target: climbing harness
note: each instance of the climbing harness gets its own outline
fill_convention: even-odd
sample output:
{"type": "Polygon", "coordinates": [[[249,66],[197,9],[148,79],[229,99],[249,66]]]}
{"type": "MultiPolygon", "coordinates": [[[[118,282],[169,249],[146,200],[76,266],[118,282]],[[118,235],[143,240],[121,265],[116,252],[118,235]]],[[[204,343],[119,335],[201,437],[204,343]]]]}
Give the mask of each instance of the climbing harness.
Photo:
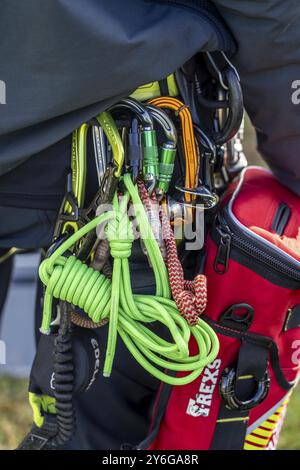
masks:
{"type": "MultiPolygon", "coordinates": [[[[206,277],[199,271],[193,279],[187,278],[179,255],[169,211],[173,201],[182,205],[185,209],[183,218],[193,223],[194,209],[199,202],[204,209],[211,210],[219,203],[214,180],[222,138],[231,133],[238,119],[234,111],[214,133],[214,138],[193,121],[188,102],[181,101],[174,74],[167,79],[149,86],[120,101],[73,132],[71,166],[66,193],[56,224],[53,242],[39,268],[39,275],[44,287],[41,338],[32,370],[29,391],[35,420],[32,429],[19,448],[57,448],[69,440],[75,432],[74,396],[85,391],[93,384],[103,361],[103,376],[108,378],[113,373],[116,347],[119,336],[135,359],[147,372],[162,382],[174,386],[184,386],[193,382],[216,357],[219,349],[219,341],[213,329],[202,317],[207,306],[207,290],[206,277]],[[137,294],[132,291],[129,261],[137,233],[153,273],[155,282],[155,294],[137,294]],[[92,138],[99,188],[91,203],[86,207],[85,190],[87,182],[87,141],[90,134],[92,138]],[[107,342],[105,357],[100,357],[98,340],[93,329],[107,326],[107,342]],[[167,91],[169,96],[158,96],[156,86],[167,91]],[[84,371],[78,367],[78,360],[86,356],[84,371]],[[47,365],[42,378],[39,369],[44,361],[47,365]],[[137,100],[145,96],[143,103],[137,100]]],[[[230,71],[224,70],[218,77],[227,94],[223,101],[230,107],[239,96],[230,71]]],[[[216,74],[217,68],[215,62],[210,60],[210,66],[216,74]]]]}
{"type": "MultiPolygon", "coordinates": [[[[110,376],[115,348],[117,330],[132,354],[143,367],[159,379],[174,385],[188,383],[200,374],[202,369],[217,353],[217,345],[213,331],[201,320],[191,328],[178,314],[175,303],[171,301],[166,269],[156,242],[153,237],[144,241],[154,271],[156,282],[156,296],[131,295],[128,264],[133,238],[131,232],[124,241],[116,238],[121,225],[127,225],[130,233],[130,223],[125,212],[130,198],[136,205],[141,204],[138,192],[132,183],[130,175],[125,174],[123,181],[127,190],[120,204],[114,197],[115,219],[110,221],[113,215],[109,213],[99,216],[82,228],[59,247],[53,255],[41,264],[40,273],[43,283],[47,286],[44,303],[44,314],[41,332],[48,334],[50,329],[51,317],[51,307],[53,297],[62,299],[81,308],[96,322],[109,316],[109,325],[108,344],[104,368],[104,376],[110,376]],[[82,263],[73,256],[67,258],[62,256],[78,239],[104,221],[108,221],[107,234],[114,263],[112,281],[82,263]],[[160,338],[140,322],[149,323],[157,320],[166,326],[174,339],[174,345],[160,338]],[[153,366],[151,362],[174,371],[193,371],[188,375],[181,377],[171,377],[153,366]],[[194,357],[189,357],[188,342],[192,334],[199,345],[199,354],[194,357]]],[[[147,234],[150,229],[146,213],[141,208],[141,212],[136,214],[141,232],[147,234]]]]}

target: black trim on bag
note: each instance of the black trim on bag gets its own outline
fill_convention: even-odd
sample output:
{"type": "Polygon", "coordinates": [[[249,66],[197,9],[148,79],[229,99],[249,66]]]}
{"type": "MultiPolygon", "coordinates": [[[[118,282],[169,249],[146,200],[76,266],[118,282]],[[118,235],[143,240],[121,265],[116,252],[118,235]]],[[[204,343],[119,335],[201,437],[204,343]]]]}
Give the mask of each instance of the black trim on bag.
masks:
{"type": "MultiPolygon", "coordinates": [[[[153,417],[153,425],[150,434],[135,448],[139,450],[144,450],[148,449],[156,437],[159,431],[161,423],[165,413],[169,400],[173,387],[174,386],[162,382],[159,392],[158,390],[158,400],[154,416],[153,417]]],[[[175,372],[171,373],[173,374],[169,373],[169,375],[177,376],[175,372]]]]}
{"type": "MultiPolygon", "coordinates": [[[[233,241],[231,241],[230,246],[230,252],[228,255],[228,263],[227,268],[223,270],[224,275],[230,268],[230,259],[235,261],[251,270],[270,282],[280,287],[287,288],[293,290],[300,290],[300,281],[292,278],[286,274],[286,275],[264,264],[263,262],[244,252],[235,246],[233,241]]],[[[210,234],[213,241],[218,247],[221,241],[221,237],[220,233],[217,229],[217,222],[213,227],[210,234]]],[[[220,275],[221,270],[217,271],[220,275]]]]}
{"type": "Polygon", "coordinates": [[[291,215],[291,210],[287,204],[283,203],[281,203],[278,208],[275,214],[272,224],[271,228],[275,231],[275,233],[281,236],[283,235],[286,227],[290,219],[291,215]]]}

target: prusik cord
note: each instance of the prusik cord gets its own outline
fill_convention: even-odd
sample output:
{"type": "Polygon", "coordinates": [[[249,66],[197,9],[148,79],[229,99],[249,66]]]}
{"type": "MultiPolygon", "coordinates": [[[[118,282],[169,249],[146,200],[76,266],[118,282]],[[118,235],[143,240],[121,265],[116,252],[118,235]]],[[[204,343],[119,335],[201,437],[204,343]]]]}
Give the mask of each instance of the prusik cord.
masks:
{"type": "Polygon", "coordinates": [[[82,309],[95,324],[108,319],[108,341],[103,374],[108,377],[111,372],[116,348],[117,334],[119,334],[130,352],[144,369],[160,380],[173,385],[183,385],[193,381],[200,375],[204,367],[216,357],[219,347],[217,336],[208,324],[201,319],[193,326],[188,324],[178,311],[175,303],[171,298],[167,269],[154,236],[136,187],[133,183],[130,175],[126,174],[122,179],[126,190],[121,200],[115,195],[113,203],[114,210],[98,216],[75,233],[56,249],[54,253],[41,264],[39,273],[42,281],[46,286],[43,317],[41,331],[46,334],[50,332],[53,298],[63,300],[82,309]],[[99,225],[106,223],[106,234],[109,241],[111,256],[114,258],[112,280],[78,260],[74,255],[68,256],[64,255],[77,241],[99,225]],[[154,273],[156,284],[156,295],[138,295],[132,293],[128,260],[134,239],[131,222],[128,217],[127,210],[130,201],[134,204],[136,220],[142,238],[154,273]],[[154,322],[164,325],[170,341],[162,338],[150,328],[154,322]],[[189,342],[193,336],[199,350],[196,355],[190,357],[189,342]],[[167,374],[164,369],[181,373],[174,377],[167,374]]]}

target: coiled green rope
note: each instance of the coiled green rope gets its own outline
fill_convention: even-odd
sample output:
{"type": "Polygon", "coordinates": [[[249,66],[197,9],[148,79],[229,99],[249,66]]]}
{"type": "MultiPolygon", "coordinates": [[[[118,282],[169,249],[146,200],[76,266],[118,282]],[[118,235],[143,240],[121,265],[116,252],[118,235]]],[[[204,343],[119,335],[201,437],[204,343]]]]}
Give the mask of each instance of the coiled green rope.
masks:
{"type": "Polygon", "coordinates": [[[103,374],[109,377],[112,368],[118,333],[131,353],[143,368],[160,380],[173,385],[185,385],[199,376],[206,365],[215,359],[219,348],[218,338],[210,326],[200,319],[196,326],[190,326],[180,315],[174,302],[170,298],[170,293],[167,270],[136,188],[132,182],[130,175],[126,174],[123,179],[126,189],[124,196],[120,203],[116,195],[113,202],[114,210],[97,217],[71,236],[47,259],[40,266],[39,275],[46,288],[44,300],[44,309],[41,333],[49,333],[52,316],[52,304],[53,298],[61,299],[81,308],[96,323],[104,319],[109,319],[108,341],[103,374]],[[111,254],[114,259],[113,274],[111,281],[102,274],[83,263],[74,256],[64,256],[65,252],[81,238],[100,224],[106,223],[106,233],[110,246],[111,254]],[[134,205],[136,218],[140,233],[146,248],[156,281],[156,295],[136,295],[132,293],[128,258],[130,257],[133,240],[132,225],[127,214],[127,209],[130,199],[134,205]],[[172,340],[168,341],[155,334],[147,325],[158,321],[166,326],[172,340]],[[199,352],[194,356],[189,356],[189,340],[193,336],[197,344],[199,352]],[[184,373],[174,377],[165,373],[164,369],[184,373]]]}

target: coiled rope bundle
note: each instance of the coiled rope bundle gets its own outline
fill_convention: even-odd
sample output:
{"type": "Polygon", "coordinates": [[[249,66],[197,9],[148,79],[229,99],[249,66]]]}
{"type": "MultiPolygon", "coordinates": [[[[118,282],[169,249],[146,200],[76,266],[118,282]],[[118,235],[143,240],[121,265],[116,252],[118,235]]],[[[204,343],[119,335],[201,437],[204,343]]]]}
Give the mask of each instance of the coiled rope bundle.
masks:
{"type": "Polygon", "coordinates": [[[97,323],[107,319],[109,323],[108,340],[103,375],[109,376],[112,369],[118,333],[126,346],[141,366],[158,379],[173,385],[184,385],[196,379],[207,364],[214,360],[218,352],[219,344],[215,332],[201,319],[194,325],[189,325],[179,313],[175,303],[171,298],[168,275],[166,267],[137,190],[133,183],[129,174],[124,174],[123,181],[126,191],[121,201],[115,195],[113,203],[114,209],[97,217],[83,227],[57,248],[55,252],[41,264],[39,272],[42,281],[46,287],[44,302],[44,310],[41,333],[49,334],[52,317],[52,306],[53,298],[63,300],[82,309],[93,322],[97,323]],[[109,241],[111,255],[114,259],[112,280],[78,260],[74,255],[66,256],[65,253],[80,239],[99,225],[106,223],[106,234],[109,241]],[[136,219],[140,234],[145,246],[154,273],[156,284],[156,295],[137,295],[132,293],[128,258],[131,254],[131,249],[134,238],[132,230],[132,223],[126,214],[130,200],[134,206],[136,219]],[[165,326],[172,340],[168,341],[154,333],[148,325],[156,321],[165,326]],[[189,342],[193,336],[198,346],[198,354],[190,357],[189,342]],[[175,377],[167,374],[164,369],[182,373],[175,377]]]}

